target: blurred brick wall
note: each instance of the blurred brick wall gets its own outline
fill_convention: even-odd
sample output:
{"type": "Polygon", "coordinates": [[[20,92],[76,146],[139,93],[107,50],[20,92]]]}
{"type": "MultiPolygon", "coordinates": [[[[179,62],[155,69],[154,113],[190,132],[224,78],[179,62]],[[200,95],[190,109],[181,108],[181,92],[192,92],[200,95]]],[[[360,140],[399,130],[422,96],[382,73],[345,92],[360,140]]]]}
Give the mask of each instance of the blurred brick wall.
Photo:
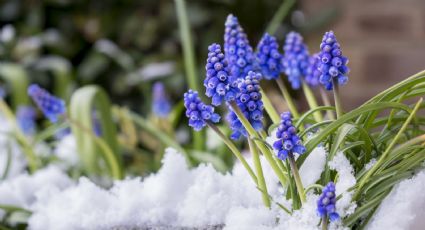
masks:
{"type": "Polygon", "coordinates": [[[413,74],[425,69],[425,0],[346,0],[342,1],[332,0],[302,0],[301,5],[307,17],[314,15],[319,11],[324,9],[331,4],[337,4],[339,15],[333,22],[311,36],[308,41],[311,52],[317,52],[323,32],[333,29],[342,47],[343,54],[350,59],[349,66],[351,70],[348,84],[342,88],[343,100],[351,108],[362,103],[379,92],[413,74]]]}

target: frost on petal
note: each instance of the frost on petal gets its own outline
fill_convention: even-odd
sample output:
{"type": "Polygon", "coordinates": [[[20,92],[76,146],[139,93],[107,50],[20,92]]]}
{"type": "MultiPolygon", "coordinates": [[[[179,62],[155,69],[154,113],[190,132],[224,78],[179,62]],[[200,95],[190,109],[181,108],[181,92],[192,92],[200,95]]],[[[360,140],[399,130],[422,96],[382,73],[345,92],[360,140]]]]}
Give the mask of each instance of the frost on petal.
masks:
{"type": "Polygon", "coordinates": [[[394,187],[389,195],[384,199],[369,223],[366,229],[371,230],[387,229],[396,230],[402,230],[406,229],[413,230],[420,230],[424,228],[425,224],[425,170],[424,170],[412,178],[404,180],[394,187]]]}
{"type": "Polygon", "coordinates": [[[354,202],[351,202],[352,197],[354,192],[347,192],[347,190],[356,184],[356,180],[354,174],[354,170],[349,161],[342,152],[338,152],[334,157],[329,163],[330,169],[335,169],[338,173],[338,179],[335,184],[336,184],[336,195],[338,196],[342,194],[342,197],[338,201],[337,206],[336,204],[337,211],[340,215],[342,217],[352,214],[355,210],[357,206],[354,202]]]}

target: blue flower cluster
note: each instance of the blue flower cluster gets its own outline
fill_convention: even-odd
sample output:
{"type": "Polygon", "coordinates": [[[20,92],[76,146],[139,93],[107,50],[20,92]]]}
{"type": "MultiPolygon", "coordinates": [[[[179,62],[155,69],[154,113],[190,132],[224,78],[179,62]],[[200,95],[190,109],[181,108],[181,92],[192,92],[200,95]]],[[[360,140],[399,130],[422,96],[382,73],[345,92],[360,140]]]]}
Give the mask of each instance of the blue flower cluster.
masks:
{"type": "Polygon", "coordinates": [[[289,153],[303,154],[306,150],[300,138],[297,134],[297,131],[292,122],[292,116],[290,112],[285,112],[281,114],[281,122],[277,129],[276,136],[279,139],[272,145],[275,150],[279,159],[284,160],[287,158],[289,153]]]}
{"type": "MultiPolygon", "coordinates": [[[[261,78],[261,74],[250,71],[243,81],[241,78],[238,82],[238,86],[240,93],[236,100],[237,105],[255,130],[261,130],[263,127],[262,121],[263,115],[263,102],[261,101],[261,97],[259,81],[261,78]]],[[[227,119],[233,132],[231,136],[232,139],[238,139],[242,135],[247,136],[247,133],[245,129],[235,113],[231,110],[227,117],[227,119]]]]}
{"type": "Polygon", "coordinates": [[[171,111],[171,105],[166,93],[164,85],[160,82],[158,82],[153,85],[153,95],[152,109],[154,114],[159,117],[164,118],[168,117],[168,116],[171,111]]]}
{"type": "Polygon", "coordinates": [[[224,99],[226,101],[234,101],[237,95],[238,90],[236,81],[230,82],[230,74],[227,62],[219,44],[214,43],[208,47],[209,51],[206,66],[206,77],[204,81],[204,85],[206,89],[206,95],[212,98],[212,104],[216,106],[220,105],[224,99]]]}
{"type": "Polygon", "coordinates": [[[33,99],[36,104],[44,114],[50,121],[54,123],[58,121],[59,117],[65,114],[66,111],[65,102],[61,99],[52,95],[44,89],[40,87],[40,86],[36,84],[33,84],[28,87],[28,92],[29,96],[33,99]]]}
{"type": "Polygon", "coordinates": [[[281,60],[282,56],[278,51],[279,47],[278,43],[276,38],[266,33],[262,38],[259,43],[257,47],[257,55],[256,53],[258,63],[262,73],[265,79],[270,80],[278,78],[281,72],[283,72],[283,68],[281,60]]]}
{"type": "Polygon", "coordinates": [[[190,90],[184,94],[184,105],[186,109],[186,115],[189,119],[189,126],[193,127],[195,131],[199,131],[206,126],[206,121],[211,121],[215,123],[219,122],[220,116],[216,113],[214,113],[214,107],[209,105],[205,105],[198,96],[198,92],[190,90]]]}
{"type": "Polygon", "coordinates": [[[230,82],[232,82],[239,78],[243,78],[247,75],[249,71],[256,69],[255,65],[255,56],[252,48],[249,43],[247,36],[244,32],[242,28],[239,24],[238,19],[234,16],[230,14],[227,18],[225,24],[224,45],[225,57],[228,62],[230,70],[231,76],[230,82]]]}
{"type": "Polygon", "coordinates": [[[303,42],[302,36],[298,33],[294,32],[290,32],[286,37],[285,44],[283,48],[284,54],[282,59],[282,63],[285,74],[287,75],[293,89],[300,89],[302,81],[302,76],[306,76],[306,70],[308,65],[308,61],[309,55],[307,46],[303,42]]]}
{"type": "Polygon", "coordinates": [[[320,81],[321,84],[324,85],[327,90],[333,90],[333,79],[336,79],[339,85],[343,85],[347,83],[348,79],[347,75],[350,69],[346,66],[348,62],[348,58],[342,55],[340,45],[337,41],[333,31],[325,33],[320,46],[321,51],[319,56],[321,62],[319,66],[319,71],[321,72],[320,81]]]}
{"type": "Polygon", "coordinates": [[[332,182],[330,182],[323,188],[322,193],[317,202],[317,212],[320,217],[326,217],[328,214],[331,221],[334,221],[340,218],[336,210],[335,203],[336,205],[335,184],[332,182]]]}
{"type": "Polygon", "coordinates": [[[318,54],[314,54],[309,57],[309,64],[306,70],[305,81],[309,86],[314,87],[318,85],[319,83],[319,79],[321,75],[321,73],[318,68],[319,68],[320,62],[319,56],[318,54]]]}
{"type": "Polygon", "coordinates": [[[16,113],[17,123],[19,124],[20,128],[25,135],[32,135],[35,133],[36,129],[36,122],[35,124],[36,113],[35,109],[31,106],[19,106],[16,113]]]}

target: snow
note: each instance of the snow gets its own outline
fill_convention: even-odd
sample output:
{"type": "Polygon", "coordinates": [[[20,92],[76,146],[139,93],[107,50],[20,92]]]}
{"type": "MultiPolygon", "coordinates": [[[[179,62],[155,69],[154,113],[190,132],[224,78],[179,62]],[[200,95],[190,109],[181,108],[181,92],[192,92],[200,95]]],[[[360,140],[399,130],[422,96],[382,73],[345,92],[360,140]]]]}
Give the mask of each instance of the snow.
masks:
{"type": "Polygon", "coordinates": [[[315,183],[319,178],[320,180],[320,176],[324,169],[326,161],[326,154],[327,156],[326,150],[322,147],[317,147],[311,152],[302,165],[299,171],[304,187],[306,187],[310,185],[315,183]]]}
{"type": "Polygon", "coordinates": [[[394,230],[402,230],[406,229],[413,230],[421,230],[425,224],[425,169],[411,179],[407,179],[396,185],[390,193],[382,202],[375,214],[372,218],[366,229],[371,230],[389,229],[394,230]]]}
{"type": "Polygon", "coordinates": [[[60,161],[58,164],[63,169],[67,169],[71,167],[77,166],[79,162],[79,158],[78,153],[75,137],[71,134],[69,134],[61,138],[59,142],[54,150],[55,155],[57,156],[60,161]]]}
{"type": "MultiPolygon", "coordinates": [[[[48,167],[37,171],[34,175],[29,175],[25,173],[14,178],[3,181],[0,184],[0,204],[5,205],[10,205],[32,210],[41,204],[38,201],[48,199],[53,194],[63,189],[72,185],[72,181],[60,170],[53,166],[48,167]]],[[[0,220],[4,215],[4,211],[0,210],[0,220]]]]}
{"type": "Polygon", "coordinates": [[[344,217],[354,213],[357,206],[355,202],[351,202],[352,197],[354,192],[352,191],[350,192],[346,191],[356,184],[356,180],[354,174],[354,170],[352,166],[349,161],[342,152],[338,152],[330,162],[328,163],[330,168],[336,170],[338,174],[338,179],[335,183],[336,187],[336,195],[338,196],[342,194],[342,197],[338,200],[336,205],[337,211],[341,217],[344,217]]]}

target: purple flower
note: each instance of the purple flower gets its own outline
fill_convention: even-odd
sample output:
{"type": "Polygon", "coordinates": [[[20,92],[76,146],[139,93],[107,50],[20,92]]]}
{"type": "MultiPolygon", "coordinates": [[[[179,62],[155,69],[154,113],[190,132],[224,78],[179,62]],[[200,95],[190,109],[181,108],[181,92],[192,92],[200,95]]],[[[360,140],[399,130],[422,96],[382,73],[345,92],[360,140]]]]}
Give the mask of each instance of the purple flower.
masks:
{"type": "Polygon", "coordinates": [[[319,68],[320,63],[319,54],[314,54],[309,57],[309,64],[306,70],[305,81],[307,84],[313,87],[317,86],[319,84],[319,80],[321,73],[318,68],[319,68]]]}
{"type": "Polygon", "coordinates": [[[289,153],[296,153],[300,155],[304,153],[306,150],[300,138],[297,134],[297,131],[292,122],[292,116],[290,112],[285,112],[281,114],[281,122],[277,129],[276,136],[278,139],[273,145],[273,147],[276,152],[279,159],[284,160],[287,158],[289,153]]]}
{"type": "Polygon", "coordinates": [[[255,58],[252,47],[250,45],[246,34],[245,34],[236,17],[230,14],[227,18],[225,24],[224,45],[225,57],[228,62],[230,70],[231,76],[230,82],[232,82],[239,78],[243,78],[247,75],[250,70],[255,70],[255,58]]]}
{"type": "Polygon", "coordinates": [[[204,81],[204,85],[206,88],[206,95],[212,99],[212,104],[216,106],[221,104],[223,100],[228,101],[232,101],[236,98],[238,91],[236,84],[236,81],[231,82],[229,79],[230,75],[228,64],[223,53],[222,53],[220,45],[214,43],[208,47],[209,52],[208,55],[206,67],[206,77],[204,81]]]}
{"type": "Polygon", "coordinates": [[[29,96],[30,96],[39,108],[50,121],[54,123],[58,121],[59,117],[65,114],[66,110],[65,106],[65,102],[61,99],[52,95],[47,91],[36,84],[33,84],[28,87],[28,92],[29,96]]]}
{"type": "Polygon", "coordinates": [[[184,94],[184,105],[186,109],[186,115],[189,119],[189,126],[193,127],[195,131],[199,131],[206,126],[206,121],[211,121],[215,123],[219,122],[220,116],[216,113],[214,113],[214,107],[209,105],[205,105],[198,96],[198,92],[190,90],[184,94]]]}
{"type": "MultiPolygon", "coordinates": [[[[237,105],[241,111],[256,131],[262,130],[263,126],[262,122],[263,116],[263,104],[261,100],[262,94],[261,96],[260,89],[259,81],[261,78],[261,74],[250,71],[244,80],[238,80],[238,86],[240,93],[236,100],[237,105]]],[[[230,109],[227,119],[233,132],[231,136],[232,139],[238,139],[242,135],[247,136],[246,130],[234,112],[230,109]]]]}
{"type": "Polygon", "coordinates": [[[324,217],[329,216],[330,220],[334,221],[339,219],[339,215],[336,211],[336,207],[335,206],[336,202],[335,185],[333,182],[329,182],[323,189],[321,194],[317,202],[317,212],[320,217],[324,217]]]}
{"type": "Polygon", "coordinates": [[[302,81],[302,76],[306,76],[306,71],[308,64],[308,59],[309,55],[307,46],[303,42],[302,36],[298,33],[294,32],[290,32],[286,38],[284,48],[283,46],[284,54],[282,59],[282,63],[285,74],[287,75],[293,89],[300,89],[302,81]]]}
{"type": "Polygon", "coordinates": [[[153,93],[152,98],[153,96],[152,106],[152,110],[155,115],[162,118],[167,118],[171,111],[171,105],[166,93],[166,91],[164,85],[160,82],[158,82],[153,85],[153,93]]]}
{"type": "Polygon", "coordinates": [[[20,128],[25,135],[32,135],[35,133],[36,129],[36,122],[35,124],[36,113],[35,109],[31,106],[19,106],[17,110],[16,116],[18,124],[19,124],[20,128]]]}
{"type": "Polygon", "coordinates": [[[333,79],[336,79],[339,85],[343,85],[347,83],[348,79],[347,74],[349,73],[349,69],[347,66],[348,58],[342,55],[342,52],[339,44],[332,30],[325,33],[320,46],[321,51],[319,55],[320,60],[319,71],[321,72],[320,81],[321,84],[324,85],[327,90],[333,90],[333,79]]]}
{"type": "Polygon", "coordinates": [[[256,54],[258,63],[261,70],[263,76],[268,80],[277,79],[283,70],[283,66],[281,62],[282,55],[279,52],[279,46],[275,38],[267,33],[264,34],[257,47],[257,52],[256,54]]]}

